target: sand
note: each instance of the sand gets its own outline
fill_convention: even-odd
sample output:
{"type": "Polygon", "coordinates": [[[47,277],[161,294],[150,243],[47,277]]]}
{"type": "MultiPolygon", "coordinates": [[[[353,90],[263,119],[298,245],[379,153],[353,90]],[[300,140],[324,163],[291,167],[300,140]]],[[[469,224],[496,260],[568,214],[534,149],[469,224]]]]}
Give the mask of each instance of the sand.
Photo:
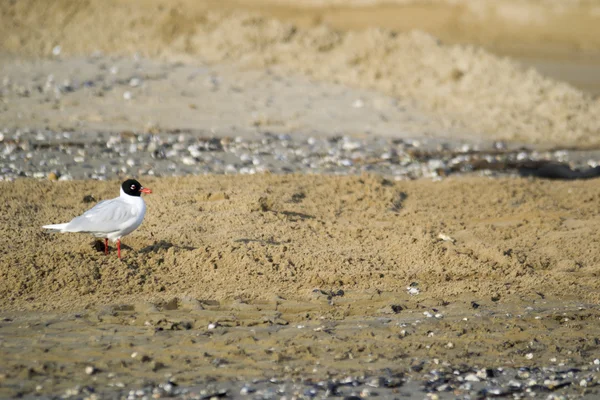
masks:
{"type": "MultiPolygon", "coordinates": [[[[564,182],[468,174],[430,180],[394,181],[373,175],[351,176],[254,174],[138,178],[155,193],[146,197],[149,213],[140,229],[124,239],[122,262],[113,247],[107,257],[96,240],[83,234],[48,234],[40,226],[67,221],[94,205],[84,198],[105,199],[117,196],[119,181],[54,181],[26,179],[0,183],[0,349],[0,396],[63,395],[76,386],[89,386],[108,396],[173,377],[183,386],[197,384],[199,379],[265,378],[302,379],[362,374],[407,373],[465,365],[470,371],[490,367],[575,367],[595,374],[588,385],[598,382],[597,358],[600,309],[598,187],[595,180],[564,182]]],[[[181,2],[96,0],[44,2],[35,0],[0,2],[0,144],[8,150],[22,131],[68,131],[75,142],[88,143],[96,131],[134,138],[136,133],[196,132],[203,137],[248,137],[266,132],[320,136],[445,138],[469,143],[507,141],[509,146],[597,148],[600,141],[600,99],[491,52],[494,48],[519,53],[515,38],[523,38],[522,49],[541,48],[529,56],[543,58],[555,50],[564,56],[590,57],[592,67],[598,50],[595,2],[560,2],[490,2],[357,2],[367,11],[318,1],[299,11],[287,3],[181,2]],[[414,7],[400,26],[385,22],[385,14],[394,7],[414,7]],[[422,15],[441,22],[458,14],[464,23],[434,24],[422,15]],[[355,15],[379,15],[375,28],[355,15]],[[88,80],[102,84],[102,89],[74,84],[88,80]],[[142,72],[141,85],[130,83],[142,72]]],[[[575,381],[571,393],[590,394],[575,381]]],[[[61,154],[74,163],[75,152],[61,154]]],[[[31,160],[24,150],[13,156],[31,160]]],[[[9,151],[2,163],[11,164],[9,151]]]]}
{"type": "Polygon", "coordinates": [[[266,131],[303,137],[310,135],[321,137],[345,135],[354,137],[433,138],[454,139],[453,131],[446,128],[443,118],[416,108],[410,100],[403,100],[372,90],[359,89],[329,82],[317,81],[299,75],[269,70],[241,70],[225,64],[208,65],[180,64],[130,57],[71,57],[51,60],[23,60],[8,58],[2,64],[2,69],[9,82],[3,89],[4,104],[0,108],[0,123],[2,127],[15,130],[24,128],[71,132],[74,139],[85,141],[97,131],[119,134],[124,132],[153,133],[193,131],[196,136],[239,137],[245,138],[259,136],[266,131]]]}
{"type": "Polygon", "coordinates": [[[149,210],[141,229],[124,239],[123,259],[119,262],[114,246],[106,257],[101,244],[85,234],[51,234],[41,231],[42,224],[66,221],[89,207],[83,197],[110,198],[115,194],[117,182],[37,182],[30,180],[0,183],[1,239],[6,244],[0,254],[0,296],[3,300],[1,330],[3,352],[0,378],[4,383],[3,395],[14,396],[20,393],[64,393],[77,385],[114,396],[119,387],[138,388],[171,376],[182,386],[235,379],[317,379],[358,374],[409,374],[411,366],[479,368],[561,365],[559,369],[590,364],[598,350],[599,291],[597,203],[600,191],[594,181],[565,183],[513,178],[457,177],[438,182],[423,180],[393,183],[376,176],[345,177],[256,175],[142,179],[155,192],[145,197],[149,210]],[[91,376],[84,371],[91,366],[96,372],[91,376]]]}
{"type": "Polygon", "coordinates": [[[436,114],[444,120],[444,125],[458,136],[526,142],[541,145],[580,146],[598,146],[600,123],[596,117],[600,112],[600,101],[568,85],[545,78],[533,70],[525,70],[509,59],[497,57],[478,47],[442,44],[434,36],[418,31],[396,33],[386,29],[375,28],[359,31],[339,31],[323,24],[306,28],[241,9],[211,7],[211,2],[198,5],[184,2],[177,6],[165,6],[154,0],[146,0],[135,3],[92,1],[83,3],[66,1],[51,3],[5,3],[2,7],[3,29],[0,33],[4,38],[1,49],[23,55],[51,55],[58,45],[62,54],[89,54],[97,50],[110,53],[130,54],[137,52],[145,56],[196,63],[232,63],[241,68],[280,68],[288,72],[359,88],[376,90],[394,97],[414,102],[416,108],[436,114]]]}
{"type": "Polygon", "coordinates": [[[24,181],[2,184],[2,240],[18,250],[2,253],[0,293],[7,309],[80,309],[90,305],[139,300],[165,300],[179,296],[213,300],[263,300],[277,296],[301,300],[309,299],[314,288],[362,292],[379,290],[405,296],[406,287],[416,281],[421,291],[420,299],[526,301],[542,297],[598,303],[597,218],[596,202],[599,193],[593,182],[559,183],[518,179],[454,178],[440,182],[420,181],[395,183],[375,177],[267,176],[212,176],[152,180],[147,178],[141,183],[155,190],[147,199],[149,213],[140,231],[125,240],[124,262],[94,249],[94,240],[84,235],[58,235],[43,233],[41,225],[67,221],[90,206],[82,200],[88,193],[100,201],[116,194],[117,182],[87,182],[59,183],[24,181]]]}

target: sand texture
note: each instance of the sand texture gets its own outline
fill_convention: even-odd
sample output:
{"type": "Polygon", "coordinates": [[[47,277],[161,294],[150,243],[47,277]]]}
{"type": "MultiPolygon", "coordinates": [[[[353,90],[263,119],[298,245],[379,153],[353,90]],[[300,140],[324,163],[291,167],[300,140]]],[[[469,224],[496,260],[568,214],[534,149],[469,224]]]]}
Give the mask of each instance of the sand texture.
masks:
{"type": "Polygon", "coordinates": [[[435,1],[311,0],[298,7],[288,0],[216,1],[21,0],[0,2],[0,312],[0,397],[13,398],[260,398],[326,398],[343,385],[343,397],[464,398],[559,396],[598,398],[600,383],[600,225],[598,180],[562,181],[516,177],[517,170],[551,161],[589,169],[600,164],[600,78],[600,30],[598,1],[470,0],[435,1]],[[140,229],[123,239],[122,259],[88,234],[48,234],[40,226],[68,221],[102,200],[116,197],[122,178],[135,177],[155,192],[145,197],[148,212],[140,229]],[[570,83],[554,80],[564,72],[570,83]]]}
{"type": "Polygon", "coordinates": [[[180,385],[192,385],[208,379],[321,379],[348,374],[404,374],[439,361],[465,371],[465,363],[480,367],[532,367],[555,360],[562,365],[588,365],[597,353],[598,301],[598,201],[600,193],[594,182],[558,183],[525,179],[453,178],[438,182],[423,180],[394,183],[375,176],[350,177],[259,175],[146,179],[142,183],[155,191],[146,198],[149,212],[140,230],[124,239],[123,261],[118,260],[113,246],[106,257],[100,244],[84,234],[45,234],[40,225],[66,221],[91,206],[82,199],[90,194],[99,200],[114,196],[116,182],[73,181],[56,183],[25,180],[0,184],[3,251],[0,255],[0,296],[3,300],[1,380],[6,384],[0,394],[30,393],[40,384],[42,393],[65,393],[77,383],[114,396],[115,387],[137,388],[173,375],[180,385]]]}
{"type": "Polygon", "coordinates": [[[510,179],[464,178],[435,182],[422,181],[394,183],[375,177],[266,176],[248,177],[210,177],[146,180],[156,193],[147,197],[149,212],[141,230],[123,242],[132,248],[125,250],[123,263],[94,249],[94,240],[82,234],[55,235],[43,232],[40,225],[68,221],[91,205],[82,201],[87,194],[99,200],[115,196],[115,183],[76,182],[59,184],[25,181],[2,184],[2,240],[18,251],[3,251],[1,265],[0,293],[7,309],[77,309],[92,304],[106,304],[134,299],[169,299],[177,295],[209,300],[264,299],[276,296],[293,299],[308,299],[314,289],[354,291],[385,291],[404,296],[408,285],[417,281],[423,299],[526,301],[542,297],[598,302],[598,222],[596,205],[599,194],[594,183],[557,183],[510,179]]]}

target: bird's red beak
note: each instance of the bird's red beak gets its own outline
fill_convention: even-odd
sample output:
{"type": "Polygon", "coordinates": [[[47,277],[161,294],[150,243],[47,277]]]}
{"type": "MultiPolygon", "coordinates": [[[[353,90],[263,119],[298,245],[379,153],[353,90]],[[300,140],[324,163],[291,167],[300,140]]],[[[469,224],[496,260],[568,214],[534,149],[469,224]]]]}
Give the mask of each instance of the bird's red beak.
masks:
{"type": "Polygon", "coordinates": [[[142,187],[140,190],[141,193],[150,194],[152,193],[152,190],[151,189],[142,187]]]}

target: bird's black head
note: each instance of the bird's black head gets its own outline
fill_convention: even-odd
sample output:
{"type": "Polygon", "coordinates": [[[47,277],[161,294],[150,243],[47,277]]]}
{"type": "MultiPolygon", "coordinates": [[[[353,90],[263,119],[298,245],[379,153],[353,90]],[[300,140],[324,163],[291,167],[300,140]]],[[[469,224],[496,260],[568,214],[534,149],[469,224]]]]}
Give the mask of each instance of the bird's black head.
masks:
{"type": "Polygon", "coordinates": [[[122,188],[123,192],[131,196],[137,196],[137,197],[141,196],[141,193],[150,193],[152,192],[148,189],[144,188],[137,180],[133,179],[128,179],[122,183],[122,188]]]}

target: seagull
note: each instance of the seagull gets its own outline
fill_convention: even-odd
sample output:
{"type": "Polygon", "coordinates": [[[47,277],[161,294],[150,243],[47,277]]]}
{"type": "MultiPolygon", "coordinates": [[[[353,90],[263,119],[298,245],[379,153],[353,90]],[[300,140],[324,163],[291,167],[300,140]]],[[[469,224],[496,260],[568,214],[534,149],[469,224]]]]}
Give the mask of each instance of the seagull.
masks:
{"type": "Polygon", "coordinates": [[[113,199],[101,201],[89,210],[67,223],[47,225],[41,227],[51,231],[63,233],[68,232],[74,232],[89,233],[96,237],[105,239],[105,254],[108,254],[108,239],[117,243],[118,256],[121,260],[120,238],[131,233],[141,225],[145,215],[146,209],[145,203],[141,196],[142,193],[150,194],[153,190],[143,187],[136,179],[128,179],[122,183],[119,197],[113,199]]]}

